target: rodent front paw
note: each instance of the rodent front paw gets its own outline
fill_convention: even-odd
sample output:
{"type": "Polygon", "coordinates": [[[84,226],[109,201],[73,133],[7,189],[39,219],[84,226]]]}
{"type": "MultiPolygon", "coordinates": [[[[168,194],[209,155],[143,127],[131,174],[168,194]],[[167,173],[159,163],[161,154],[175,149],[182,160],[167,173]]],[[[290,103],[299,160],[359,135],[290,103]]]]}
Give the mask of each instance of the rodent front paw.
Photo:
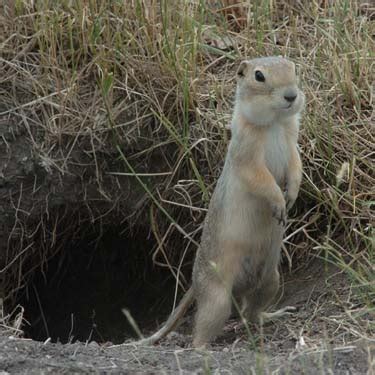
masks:
{"type": "Polygon", "coordinates": [[[286,203],[286,208],[288,212],[290,209],[294,204],[297,198],[298,192],[299,191],[295,191],[292,189],[287,189],[284,194],[285,199],[286,203]]]}
{"type": "Polygon", "coordinates": [[[271,206],[272,210],[272,216],[277,220],[279,224],[284,225],[286,224],[286,204],[284,199],[282,202],[275,204],[274,204],[271,206]]]}

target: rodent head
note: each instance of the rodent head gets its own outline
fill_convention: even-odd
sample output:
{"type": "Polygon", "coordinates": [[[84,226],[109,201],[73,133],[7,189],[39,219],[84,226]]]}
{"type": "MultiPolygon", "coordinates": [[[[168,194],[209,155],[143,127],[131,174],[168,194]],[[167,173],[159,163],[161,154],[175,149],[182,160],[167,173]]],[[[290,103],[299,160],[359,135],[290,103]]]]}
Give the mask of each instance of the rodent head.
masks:
{"type": "Polygon", "coordinates": [[[266,57],[243,61],[240,65],[237,72],[237,91],[236,110],[251,123],[256,126],[269,125],[297,114],[302,110],[304,103],[304,96],[302,92],[298,87],[294,63],[282,57],[266,57]]]}

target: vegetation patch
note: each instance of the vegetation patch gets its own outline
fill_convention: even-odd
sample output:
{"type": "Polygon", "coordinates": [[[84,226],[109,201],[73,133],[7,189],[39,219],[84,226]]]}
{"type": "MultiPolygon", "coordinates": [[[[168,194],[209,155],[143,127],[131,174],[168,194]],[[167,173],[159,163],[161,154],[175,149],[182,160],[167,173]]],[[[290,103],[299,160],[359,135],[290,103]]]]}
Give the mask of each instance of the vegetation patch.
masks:
{"type": "MultiPolygon", "coordinates": [[[[72,266],[59,260],[71,256],[72,246],[80,263],[107,235],[124,242],[124,248],[136,252],[147,238],[149,251],[133,257],[137,269],[157,274],[162,268],[181,287],[188,287],[191,261],[200,239],[201,226],[213,188],[221,170],[230,133],[229,125],[232,112],[235,70],[241,59],[267,55],[285,55],[296,63],[307,103],[302,123],[300,145],[304,168],[303,184],[295,207],[290,214],[283,248],[284,264],[293,271],[309,266],[315,256],[348,276],[351,290],[345,303],[345,313],[336,324],[352,324],[356,338],[374,337],[375,261],[373,225],[374,219],[374,125],[373,120],[375,11],[370,2],[342,0],[333,2],[253,1],[249,4],[230,1],[176,1],[172,7],[168,0],[102,1],[17,1],[0,4],[0,194],[1,198],[0,243],[1,293],[5,306],[4,326],[16,333],[22,326],[17,303],[30,297],[44,274],[49,275],[60,261],[63,267],[59,282],[72,266]],[[80,240],[89,238],[93,245],[80,247],[80,240]]],[[[100,250],[111,258],[112,246],[109,239],[109,248],[100,250]]]]}

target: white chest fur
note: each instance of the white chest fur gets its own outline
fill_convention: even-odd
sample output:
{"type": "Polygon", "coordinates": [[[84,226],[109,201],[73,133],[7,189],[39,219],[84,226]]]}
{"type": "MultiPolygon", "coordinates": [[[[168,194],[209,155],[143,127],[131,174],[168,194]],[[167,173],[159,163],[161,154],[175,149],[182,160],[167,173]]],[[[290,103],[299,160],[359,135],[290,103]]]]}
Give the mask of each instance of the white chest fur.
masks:
{"type": "Polygon", "coordinates": [[[276,124],[268,130],[266,139],[265,152],[266,164],[271,173],[279,185],[284,179],[288,164],[289,159],[288,144],[286,140],[285,128],[280,125],[276,124]]]}

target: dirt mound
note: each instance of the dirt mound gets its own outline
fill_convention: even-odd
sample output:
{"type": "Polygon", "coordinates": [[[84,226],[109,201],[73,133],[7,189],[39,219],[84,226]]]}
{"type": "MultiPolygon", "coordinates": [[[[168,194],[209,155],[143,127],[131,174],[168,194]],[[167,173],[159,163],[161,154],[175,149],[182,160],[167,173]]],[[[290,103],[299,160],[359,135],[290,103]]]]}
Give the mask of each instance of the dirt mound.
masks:
{"type": "MultiPolygon", "coordinates": [[[[136,348],[132,343],[115,346],[108,342],[99,344],[94,341],[84,343],[80,342],[69,344],[51,343],[49,339],[43,343],[27,339],[0,337],[0,369],[5,374],[21,373],[38,374],[42,372],[47,374],[80,373],[151,373],[186,374],[222,373],[245,374],[251,373],[300,374],[332,373],[337,374],[371,374],[374,369],[375,348],[370,338],[359,340],[353,332],[355,327],[342,324],[341,315],[358,313],[355,307],[347,302],[351,291],[350,283],[344,275],[331,267],[325,272],[325,265],[318,260],[309,267],[308,272],[304,269],[286,278],[284,295],[280,304],[297,306],[298,312],[286,319],[268,324],[262,328],[253,326],[246,328],[235,320],[228,322],[224,334],[205,350],[191,350],[190,320],[189,316],[180,333],[173,332],[157,346],[136,348]]],[[[366,315],[361,318],[361,324],[366,324],[366,315]]],[[[115,321],[114,327],[120,328],[115,321]]]]}

